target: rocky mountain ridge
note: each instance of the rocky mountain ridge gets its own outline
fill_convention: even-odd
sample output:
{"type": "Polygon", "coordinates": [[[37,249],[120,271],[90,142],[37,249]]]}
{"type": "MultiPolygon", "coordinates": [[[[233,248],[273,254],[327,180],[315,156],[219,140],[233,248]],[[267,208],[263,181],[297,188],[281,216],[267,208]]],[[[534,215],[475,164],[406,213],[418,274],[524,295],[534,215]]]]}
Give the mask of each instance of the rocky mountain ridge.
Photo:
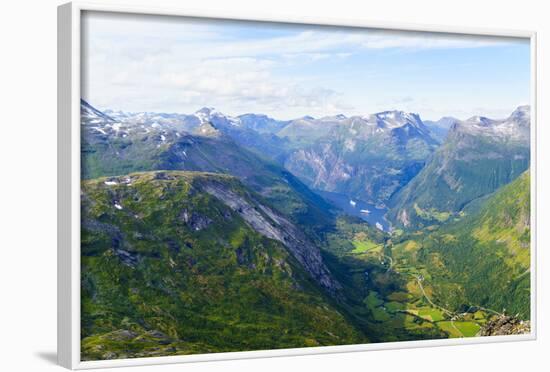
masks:
{"type": "Polygon", "coordinates": [[[523,106],[515,110],[507,119],[497,120],[480,117],[473,117],[467,120],[453,123],[444,142],[434,153],[421,171],[392,197],[389,217],[400,225],[406,227],[411,227],[444,221],[462,210],[468,203],[493,192],[500,187],[512,181],[528,168],[530,163],[530,115],[528,106],[523,106]]]}

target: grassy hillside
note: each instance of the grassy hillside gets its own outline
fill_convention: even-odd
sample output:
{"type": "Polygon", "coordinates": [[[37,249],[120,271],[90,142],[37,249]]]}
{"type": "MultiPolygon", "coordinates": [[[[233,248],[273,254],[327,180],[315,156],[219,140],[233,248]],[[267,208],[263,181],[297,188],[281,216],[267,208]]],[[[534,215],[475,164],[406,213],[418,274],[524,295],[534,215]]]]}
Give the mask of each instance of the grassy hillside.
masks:
{"type": "Polygon", "coordinates": [[[448,221],[451,217],[459,212],[469,203],[476,199],[492,193],[502,186],[512,181],[529,167],[529,144],[511,141],[505,142],[482,136],[457,131],[450,134],[445,144],[440,147],[422,170],[403,188],[392,198],[391,203],[392,208],[388,214],[390,219],[399,225],[411,229],[419,228],[448,221]]]}
{"type": "Polygon", "coordinates": [[[478,335],[487,323],[499,318],[501,313],[512,315],[517,321],[529,319],[530,313],[530,186],[529,173],[525,172],[513,182],[483,200],[460,221],[427,228],[410,233],[385,234],[353,219],[339,219],[336,230],[328,235],[324,249],[325,260],[331,271],[343,287],[345,295],[345,308],[360,329],[374,342],[453,337],[472,337],[478,335]]]}
{"type": "Polygon", "coordinates": [[[402,244],[413,244],[415,249],[405,250],[394,249],[394,259],[418,267],[426,267],[431,276],[430,284],[434,287],[434,297],[441,303],[453,309],[458,310],[475,305],[514,315],[519,314],[520,319],[528,319],[530,314],[530,180],[528,170],[511,183],[503,187],[482,203],[477,212],[464,218],[458,222],[444,226],[433,232],[425,231],[406,237],[402,244]]]}
{"type": "Polygon", "coordinates": [[[323,199],[314,193],[289,172],[275,163],[264,159],[238,145],[230,138],[221,134],[203,136],[166,132],[164,142],[160,138],[160,134],[140,132],[125,137],[115,136],[106,137],[96,133],[88,133],[83,136],[82,151],[82,179],[90,179],[99,177],[123,175],[133,172],[159,170],[176,170],[199,171],[233,175],[242,181],[247,187],[260,194],[273,206],[283,213],[290,217],[312,236],[334,224],[333,217],[328,211],[330,207],[323,199]]]}
{"type": "Polygon", "coordinates": [[[250,195],[237,180],[227,176],[187,172],[149,172],[120,177],[95,179],[82,182],[82,356],[84,360],[298,347],[357,343],[366,341],[331,303],[304,269],[280,242],[266,237],[246,223],[237,212],[216,197],[204,192],[205,185],[212,180],[237,194],[250,195]]]}

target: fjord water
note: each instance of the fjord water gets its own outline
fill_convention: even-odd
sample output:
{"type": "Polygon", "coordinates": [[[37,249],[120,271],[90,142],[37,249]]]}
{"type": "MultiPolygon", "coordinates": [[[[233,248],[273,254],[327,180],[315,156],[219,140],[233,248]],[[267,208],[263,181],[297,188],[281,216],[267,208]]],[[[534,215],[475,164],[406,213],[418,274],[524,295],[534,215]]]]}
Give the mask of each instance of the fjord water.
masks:
{"type": "Polygon", "coordinates": [[[390,230],[391,225],[384,217],[388,209],[385,207],[375,206],[375,204],[365,202],[361,200],[353,198],[343,194],[318,190],[314,191],[326,200],[330,202],[342,210],[346,214],[358,217],[369,223],[374,227],[374,226],[386,232],[390,230]],[[365,213],[364,211],[369,211],[369,213],[365,213]]]}

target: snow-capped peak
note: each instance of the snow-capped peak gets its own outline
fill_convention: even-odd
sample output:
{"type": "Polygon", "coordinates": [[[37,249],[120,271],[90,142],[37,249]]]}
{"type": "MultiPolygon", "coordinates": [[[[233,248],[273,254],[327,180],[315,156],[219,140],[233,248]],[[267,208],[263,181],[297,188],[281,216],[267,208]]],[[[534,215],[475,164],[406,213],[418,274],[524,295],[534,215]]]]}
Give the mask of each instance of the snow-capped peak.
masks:
{"type": "Polygon", "coordinates": [[[469,122],[480,125],[485,126],[492,124],[493,120],[490,119],[486,117],[476,115],[466,120],[468,122],[469,122]]]}
{"type": "Polygon", "coordinates": [[[194,115],[200,120],[201,124],[207,123],[211,121],[210,120],[211,116],[212,116],[218,112],[213,108],[211,107],[204,107],[196,111],[194,115]]]}
{"type": "Polygon", "coordinates": [[[207,123],[211,123],[217,125],[223,126],[228,124],[234,126],[239,126],[241,123],[240,119],[230,116],[225,115],[222,113],[211,107],[204,107],[197,111],[193,114],[200,120],[201,124],[207,123]]]}
{"type": "Polygon", "coordinates": [[[102,122],[115,122],[115,120],[109,116],[93,107],[89,103],[82,99],[81,100],[80,108],[81,110],[81,118],[87,118],[88,122],[96,124],[101,121],[102,122]]]}
{"type": "Polygon", "coordinates": [[[414,113],[407,113],[403,111],[394,110],[392,111],[386,111],[375,114],[378,124],[385,127],[392,128],[400,127],[406,124],[409,124],[415,126],[419,126],[421,123],[420,117],[414,113]]]}
{"type": "Polygon", "coordinates": [[[507,119],[495,120],[480,116],[473,116],[454,128],[454,130],[465,131],[476,134],[484,134],[499,138],[511,138],[523,140],[529,140],[530,114],[530,106],[519,106],[507,119]]]}
{"type": "Polygon", "coordinates": [[[514,120],[519,122],[530,121],[530,105],[523,105],[518,107],[515,111],[513,111],[509,118],[509,120],[514,120]]]}

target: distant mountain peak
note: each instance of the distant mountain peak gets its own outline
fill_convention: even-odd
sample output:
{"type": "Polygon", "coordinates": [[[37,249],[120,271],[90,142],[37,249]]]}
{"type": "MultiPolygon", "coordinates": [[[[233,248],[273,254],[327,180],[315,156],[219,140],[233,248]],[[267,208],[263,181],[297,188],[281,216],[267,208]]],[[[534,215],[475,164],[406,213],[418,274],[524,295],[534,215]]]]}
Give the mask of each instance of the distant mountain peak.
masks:
{"type": "Polygon", "coordinates": [[[483,116],[474,116],[464,121],[459,121],[450,128],[451,133],[470,134],[477,136],[482,135],[492,138],[510,138],[524,142],[529,140],[530,114],[530,110],[529,106],[520,106],[505,119],[501,119],[497,120],[488,118],[483,116]]]}
{"type": "Polygon", "coordinates": [[[392,110],[390,111],[385,111],[374,114],[378,125],[383,127],[394,128],[405,126],[407,124],[413,125],[415,127],[419,127],[424,126],[418,114],[414,113],[408,113],[403,111],[397,110],[392,110]]]}
{"type": "Polygon", "coordinates": [[[527,105],[522,105],[518,106],[514,112],[518,111],[523,112],[530,112],[531,107],[530,106],[529,104],[525,104],[527,105]]]}
{"type": "Polygon", "coordinates": [[[109,122],[115,122],[115,119],[114,119],[108,115],[101,111],[97,109],[90,104],[88,102],[81,98],[80,102],[81,112],[81,117],[85,117],[91,120],[95,119],[97,120],[101,120],[109,122]]]}
{"type": "Polygon", "coordinates": [[[195,112],[194,116],[198,118],[202,124],[209,123],[213,125],[217,128],[221,128],[230,126],[234,126],[240,127],[242,124],[240,117],[233,117],[229,115],[226,115],[212,107],[204,107],[199,110],[195,112]]]}
{"type": "Polygon", "coordinates": [[[210,120],[213,115],[220,114],[212,107],[203,107],[195,112],[194,116],[195,116],[199,119],[202,124],[211,124],[210,120]]]}
{"type": "Polygon", "coordinates": [[[475,115],[477,116],[472,116],[472,117],[466,120],[466,122],[473,123],[480,125],[487,126],[493,123],[494,122],[493,120],[483,116],[481,116],[475,115]]]}
{"type": "Polygon", "coordinates": [[[210,115],[217,113],[216,109],[213,107],[202,107],[202,108],[196,111],[195,114],[199,114],[210,115]]]}
{"type": "Polygon", "coordinates": [[[447,126],[447,127],[460,120],[452,116],[444,116],[437,121],[438,124],[442,126],[447,126]]]}
{"type": "Polygon", "coordinates": [[[526,120],[530,120],[530,111],[531,113],[530,105],[524,105],[517,107],[511,114],[509,118],[510,119],[520,121],[526,120]]]}
{"type": "Polygon", "coordinates": [[[406,113],[404,111],[398,110],[386,110],[388,111],[384,111],[376,113],[377,116],[382,117],[391,117],[402,116],[406,113]]]}
{"type": "Polygon", "coordinates": [[[419,115],[415,113],[409,113],[404,111],[398,110],[392,110],[388,111],[385,111],[375,114],[377,117],[390,119],[399,120],[413,120],[415,121],[419,119],[419,115]]]}

